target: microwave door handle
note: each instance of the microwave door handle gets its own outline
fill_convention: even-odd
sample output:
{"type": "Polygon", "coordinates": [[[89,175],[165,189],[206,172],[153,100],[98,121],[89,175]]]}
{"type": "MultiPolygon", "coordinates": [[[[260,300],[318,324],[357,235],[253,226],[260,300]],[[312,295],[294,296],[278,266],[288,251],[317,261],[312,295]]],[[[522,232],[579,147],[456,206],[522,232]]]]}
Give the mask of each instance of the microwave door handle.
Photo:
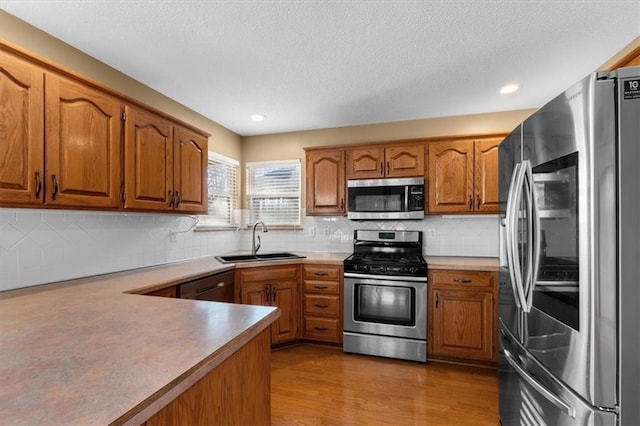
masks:
{"type": "Polygon", "coordinates": [[[410,190],[408,185],[406,185],[405,187],[404,185],[405,193],[404,208],[403,210],[407,212],[411,211],[409,204],[409,194],[410,190]]]}

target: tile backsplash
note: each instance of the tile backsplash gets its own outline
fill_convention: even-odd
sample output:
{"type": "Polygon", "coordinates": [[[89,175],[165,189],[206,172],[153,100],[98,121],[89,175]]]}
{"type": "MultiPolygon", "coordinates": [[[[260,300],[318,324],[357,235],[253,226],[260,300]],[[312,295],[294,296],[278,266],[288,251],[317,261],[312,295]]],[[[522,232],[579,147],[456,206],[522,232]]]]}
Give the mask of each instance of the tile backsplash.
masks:
{"type": "MultiPolygon", "coordinates": [[[[251,231],[194,232],[190,230],[194,222],[193,217],[162,214],[5,209],[0,210],[0,291],[58,281],[166,263],[250,248],[251,231]]],[[[327,251],[348,253],[352,251],[354,229],[422,230],[426,255],[477,256],[498,257],[498,216],[454,217],[429,216],[421,221],[350,221],[342,217],[306,217],[302,211],[302,229],[293,231],[272,231],[261,234],[263,251],[327,251]]]]}

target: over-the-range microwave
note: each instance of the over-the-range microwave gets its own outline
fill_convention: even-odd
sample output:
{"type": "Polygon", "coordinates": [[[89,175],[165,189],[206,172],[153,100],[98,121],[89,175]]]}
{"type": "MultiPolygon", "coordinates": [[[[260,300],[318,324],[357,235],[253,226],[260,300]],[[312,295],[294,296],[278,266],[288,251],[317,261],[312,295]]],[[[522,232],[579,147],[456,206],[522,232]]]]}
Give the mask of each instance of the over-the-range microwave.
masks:
{"type": "Polygon", "coordinates": [[[411,178],[365,179],[359,180],[349,180],[347,185],[348,211],[347,218],[357,220],[391,220],[424,219],[424,177],[411,178]]]}

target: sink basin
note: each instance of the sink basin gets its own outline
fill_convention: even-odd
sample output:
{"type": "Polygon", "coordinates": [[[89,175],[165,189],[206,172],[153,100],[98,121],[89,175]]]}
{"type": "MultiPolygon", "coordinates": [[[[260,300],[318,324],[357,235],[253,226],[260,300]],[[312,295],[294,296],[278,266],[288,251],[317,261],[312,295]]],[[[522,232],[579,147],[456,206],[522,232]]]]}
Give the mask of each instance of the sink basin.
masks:
{"type": "Polygon", "coordinates": [[[238,255],[234,255],[216,256],[215,258],[223,263],[230,263],[249,262],[264,261],[285,260],[303,258],[306,256],[301,256],[288,252],[275,252],[273,253],[267,253],[254,255],[246,254],[238,255]]]}

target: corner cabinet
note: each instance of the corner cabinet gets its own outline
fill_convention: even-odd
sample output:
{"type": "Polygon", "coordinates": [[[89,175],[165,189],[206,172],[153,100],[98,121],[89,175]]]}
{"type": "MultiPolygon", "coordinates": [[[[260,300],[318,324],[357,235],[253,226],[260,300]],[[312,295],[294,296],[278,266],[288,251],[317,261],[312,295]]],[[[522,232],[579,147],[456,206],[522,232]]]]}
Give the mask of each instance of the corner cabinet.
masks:
{"type": "Polygon", "coordinates": [[[337,149],[326,149],[324,150],[310,150],[306,152],[306,215],[346,215],[345,180],[344,151],[337,149]]]}
{"type": "Polygon", "coordinates": [[[346,169],[347,179],[371,179],[387,177],[391,178],[396,177],[405,177],[424,176],[424,143],[419,144],[378,146],[362,148],[354,148],[346,150],[346,169]]]}
{"type": "Polygon", "coordinates": [[[497,360],[497,298],[496,273],[483,271],[429,270],[428,351],[430,357],[461,361],[479,361],[494,364],[497,360]]]}
{"type": "Polygon", "coordinates": [[[497,213],[499,209],[498,178],[498,147],[504,136],[497,137],[429,142],[428,147],[428,156],[429,160],[428,173],[428,213],[436,214],[451,213],[497,213]]]}
{"type": "Polygon", "coordinates": [[[0,202],[1,206],[106,210],[135,210],[160,212],[169,211],[195,213],[205,212],[207,208],[206,176],[208,135],[96,83],[0,42],[0,129],[4,129],[0,134],[0,202]]]}
{"type": "Polygon", "coordinates": [[[297,340],[299,336],[300,298],[299,293],[300,265],[289,265],[285,266],[272,266],[235,269],[235,280],[237,287],[235,301],[244,304],[267,306],[273,306],[280,309],[280,317],[271,327],[272,345],[297,340]]]}

